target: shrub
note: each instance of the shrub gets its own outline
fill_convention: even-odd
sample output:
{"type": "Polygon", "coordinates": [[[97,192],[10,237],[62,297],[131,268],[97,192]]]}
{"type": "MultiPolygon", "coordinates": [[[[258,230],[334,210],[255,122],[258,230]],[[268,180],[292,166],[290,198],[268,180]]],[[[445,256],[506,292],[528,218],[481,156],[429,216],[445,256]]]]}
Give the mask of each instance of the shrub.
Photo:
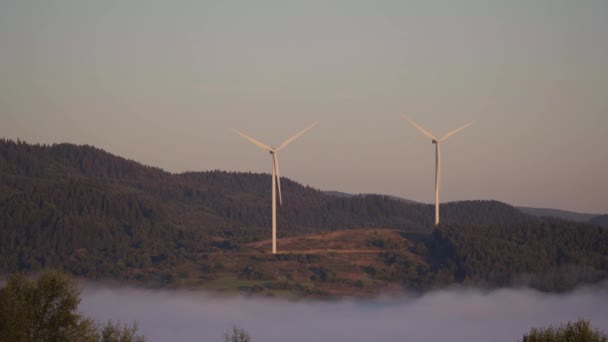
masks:
{"type": "Polygon", "coordinates": [[[122,324],[119,322],[114,322],[110,320],[103,325],[99,327],[99,342],[145,342],[145,337],[137,334],[138,327],[136,323],[133,323],[130,327],[126,324],[122,324]]]}
{"type": "Polygon", "coordinates": [[[547,328],[532,328],[528,334],[524,335],[523,342],[579,342],[607,342],[608,336],[602,331],[592,329],[589,321],[581,319],[573,323],[570,322],[563,324],[556,328],[551,326],[547,328]]]}
{"type": "Polygon", "coordinates": [[[238,327],[236,326],[237,325],[233,326],[232,330],[224,334],[224,342],[251,342],[251,337],[247,331],[243,329],[238,327]]]}

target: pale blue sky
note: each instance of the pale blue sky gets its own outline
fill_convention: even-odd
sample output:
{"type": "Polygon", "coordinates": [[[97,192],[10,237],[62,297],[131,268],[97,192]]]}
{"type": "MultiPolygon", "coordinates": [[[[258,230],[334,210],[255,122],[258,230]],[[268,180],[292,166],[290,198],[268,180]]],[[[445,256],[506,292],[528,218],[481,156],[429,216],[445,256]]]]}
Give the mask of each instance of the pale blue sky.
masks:
{"type": "Polygon", "coordinates": [[[497,199],[514,204],[608,213],[608,144],[605,139],[608,123],[608,1],[532,0],[480,1],[166,1],[0,0],[0,136],[44,143],[59,142],[87,143],[135,160],[174,171],[221,169],[240,171],[270,172],[270,157],[229,131],[233,126],[269,144],[276,144],[317,119],[321,124],[280,154],[282,174],[299,182],[327,190],[390,194],[426,202],[433,201],[433,145],[400,118],[402,111],[437,135],[474,119],[477,123],[443,144],[442,200],[497,199]]]}

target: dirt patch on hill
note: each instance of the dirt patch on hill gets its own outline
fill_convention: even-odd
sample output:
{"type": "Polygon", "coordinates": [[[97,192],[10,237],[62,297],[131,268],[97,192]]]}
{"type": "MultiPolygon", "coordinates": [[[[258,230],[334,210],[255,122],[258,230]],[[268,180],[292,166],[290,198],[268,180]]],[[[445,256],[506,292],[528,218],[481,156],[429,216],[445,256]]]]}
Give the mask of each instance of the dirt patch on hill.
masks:
{"type": "Polygon", "coordinates": [[[307,297],[363,297],[376,295],[382,292],[393,292],[418,280],[421,271],[429,266],[424,256],[416,253],[415,244],[406,238],[401,231],[389,229],[352,229],[318,234],[277,239],[278,254],[271,254],[271,239],[248,244],[239,249],[208,255],[206,260],[201,262],[201,266],[211,271],[202,282],[203,286],[221,291],[238,291],[257,295],[307,297]]]}

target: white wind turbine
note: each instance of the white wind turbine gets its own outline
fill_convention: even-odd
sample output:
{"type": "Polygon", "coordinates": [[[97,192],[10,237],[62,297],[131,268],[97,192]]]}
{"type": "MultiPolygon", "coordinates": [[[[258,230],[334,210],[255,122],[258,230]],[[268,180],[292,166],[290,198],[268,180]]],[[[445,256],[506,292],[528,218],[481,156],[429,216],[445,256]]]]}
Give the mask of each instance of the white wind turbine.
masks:
{"type": "Polygon", "coordinates": [[[402,114],[403,118],[407,121],[422,133],[429,138],[432,139],[432,143],[436,145],[435,151],[436,151],[435,183],[435,225],[437,226],[439,223],[439,202],[440,180],[441,170],[440,147],[440,143],[458,132],[473,124],[475,122],[471,122],[465,125],[453,130],[446,134],[440,139],[438,139],[422,127],[410,119],[406,116],[402,114]]]}
{"type": "Polygon", "coordinates": [[[248,140],[257,146],[269,152],[272,157],[272,233],[272,253],[276,255],[276,189],[278,186],[279,201],[282,206],[282,200],[280,176],[279,164],[277,156],[277,153],[284,148],[290,143],[319,123],[317,122],[309,126],[295,135],[286,140],[277,147],[271,147],[254,139],[247,135],[233,128],[233,131],[248,140]]]}

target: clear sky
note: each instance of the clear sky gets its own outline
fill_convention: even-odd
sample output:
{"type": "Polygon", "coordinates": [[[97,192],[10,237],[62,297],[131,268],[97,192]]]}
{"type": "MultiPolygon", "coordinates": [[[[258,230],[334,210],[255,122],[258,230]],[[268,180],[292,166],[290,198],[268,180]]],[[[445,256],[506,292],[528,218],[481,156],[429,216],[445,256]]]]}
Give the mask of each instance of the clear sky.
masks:
{"type": "Polygon", "coordinates": [[[172,1],[0,0],[0,136],[40,143],[65,142],[94,145],[113,153],[174,172],[219,169],[239,171],[270,172],[270,156],[229,131],[233,126],[269,144],[276,144],[317,119],[321,124],[280,153],[282,175],[323,190],[390,194],[425,202],[433,202],[434,150],[430,142],[399,117],[402,111],[438,136],[473,119],[477,123],[443,144],[442,200],[495,199],[518,205],[548,207],[589,212],[608,212],[608,42],[608,0],[412,1],[172,1]]]}

